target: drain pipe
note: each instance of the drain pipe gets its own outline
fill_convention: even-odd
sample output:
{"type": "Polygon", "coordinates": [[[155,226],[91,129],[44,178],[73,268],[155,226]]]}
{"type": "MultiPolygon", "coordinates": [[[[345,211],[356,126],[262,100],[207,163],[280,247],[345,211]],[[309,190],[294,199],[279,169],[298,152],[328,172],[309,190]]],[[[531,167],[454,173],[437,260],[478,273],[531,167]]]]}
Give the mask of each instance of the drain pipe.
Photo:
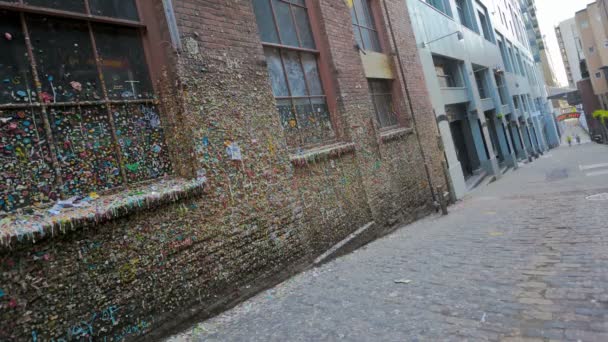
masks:
{"type": "MultiPolygon", "coordinates": [[[[392,21],[390,17],[386,1],[382,1],[390,32],[392,41],[394,46],[397,57],[400,73],[405,90],[408,104],[411,114],[413,127],[418,145],[424,162],[424,166],[432,198],[435,206],[439,207],[443,201],[439,196],[443,197],[443,194],[436,194],[427,161],[425,153],[422,146],[413,107],[408,85],[405,76],[404,69],[395,35],[393,28],[392,21]]],[[[445,212],[447,213],[447,208],[445,212]]]]}

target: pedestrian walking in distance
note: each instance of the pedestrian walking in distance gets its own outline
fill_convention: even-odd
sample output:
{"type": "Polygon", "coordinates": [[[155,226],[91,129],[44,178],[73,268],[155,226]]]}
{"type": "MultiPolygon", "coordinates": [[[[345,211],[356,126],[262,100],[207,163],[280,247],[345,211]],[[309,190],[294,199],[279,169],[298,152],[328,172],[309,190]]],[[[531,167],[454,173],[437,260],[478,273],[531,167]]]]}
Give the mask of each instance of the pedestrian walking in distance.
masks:
{"type": "Polygon", "coordinates": [[[567,139],[566,139],[570,147],[571,147],[572,143],[572,138],[571,136],[567,136],[567,139]]]}

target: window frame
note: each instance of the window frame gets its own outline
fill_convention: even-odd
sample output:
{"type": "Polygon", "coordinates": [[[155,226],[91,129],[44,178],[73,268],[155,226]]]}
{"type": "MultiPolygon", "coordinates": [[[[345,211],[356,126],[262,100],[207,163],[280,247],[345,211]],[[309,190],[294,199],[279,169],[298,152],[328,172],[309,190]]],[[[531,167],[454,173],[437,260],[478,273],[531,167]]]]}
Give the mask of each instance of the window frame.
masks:
{"type": "Polygon", "coordinates": [[[397,106],[395,102],[394,90],[396,81],[393,79],[387,79],[367,78],[370,97],[374,108],[375,113],[375,117],[377,124],[381,131],[390,130],[396,128],[400,126],[400,117],[399,112],[397,106]],[[387,97],[390,98],[390,103],[392,108],[392,112],[393,118],[386,118],[389,120],[393,119],[394,123],[390,125],[383,126],[380,119],[380,113],[378,109],[378,102],[376,101],[378,98],[382,98],[386,99],[387,97]],[[387,89],[387,93],[377,93],[373,91],[372,82],[380,82],[385,83],[387,89]]]}
{"type": "MultiPolygon", "coordinates": [[[[158,85],[154,81],[160,74],[159,66],[166,63],[166,59],[163,55],[163,51],[153,51],[150,41],[151,37],[146,37],[147,32],[160,32],[160,23],[150,17],[150,13],[145,10],[144,0],[134,0],[138,20],[117,18],[93,14],[90,4],[90,0],[82,0],[84,7],[84,13],[56,9],[47,7],[29,5],[23,0],[11,3],[0,0],[0,9],[12,13],[18,18],[23,35],[28,67],[31,72],[32,90],[35,94],[28,103],[0,103],[0,111],[26,109],[38,111],[40,116],[48,146],[50,159],[48,163],[54,176],[51,185],[57,192],[58,196],[66,195],[62,189],[68,182],[61,174],[63,168],[59,161],[56,137],[50,122],[50,115],[55,108],[78,108],[82,110],[93,107],[99,109],[99,113],[108,121],[111,133],[112,149],[119,167],[121,183],[106,190],[102,190],[98,192],[111,192],[123,190],[144,183],[153,181],[162,177],[136,181],[129,179],[122,148],[118,139],[113,107],[121,105],[152,105],[158,110],[162,129],[166,130],[162,113],[163,109],[160,105],[157,97],[159,93],[158,85]],[[35,49],[31,36],[31,25],[28,21],[28,16],[38,16],[59,21],[70,21],[82,24],[86,29],[86,36],[91,45],[92,55],[95,62],[94,68],[99,79],[99,89],[101,96],[99,100],[87,101],[45,102],[41,97],[42,90],[35,49]],[[113,28],[122,29],[133,29],[141,45],[145,65],[143,69],[147,74],[152,94],[151,98],[131,99],[114,99],[109,97],[104,75],[102,60],[97,45],[96,32],[93,25],[102,25],[113,28]]],[[[175,169],[171,166],[167,173],[173,173],[175,169]]],[[[162,141],[168,149],[166,136],[162,141]]],[[[171,162],[171,155],[167,157],[171,162]]]]}
{"type": "Polygon", "coordinates": [[[381,34],[378,28],[378,17],[376,11],[375,4],[375,0],[353,0],[353,6],[352,13],[354,13],[354,18],[356,22],[352,24],[354,30],[356,26],[356,29],[359,33],[359,37],[361,37],[361,43],[364,45],[360,47],[364,50],[374,51],[380,53],[384,53],[385,47],[381,38],[381,34]],[[360,24],[359,18],[359,14],[356,9],[355,2],[360,1],[363,5],[369,12],[369,16],[372,18],[374,27],[368,27],[360,24]],[[365,42],[363,39],[363,32],[362,28],[363,29],[373,32],[375,38],[378,46],[378,50],[373,49],[369,49],[365,46],[365,42]],[[374,1],[374,3],[371,2],[374,1]]]}
{"type": "MultiPolygon", "coordinates": [[[[308,53],[314,55],[316,59],[320,82],[323,89],[323,95],[311,95],[303,97],[283,96],[272,96],[277,100],[291,100],[294,116],[297,116],[297,111],[294,104],[293,99],[304,98],[324,98],[328,109],[329,118],[334,132],[334,138],[327,139],[318,144],[304,144],[297,146],[289,146],[290,149],[309,149],[329,144],[342,139],[342,132],[338,129],[339,125],[337,115],[335,115],[337,107],[337,101],[329,67],[329,59],[327,42],[322,39],[323,35],[319,25],[314,25],[318,20],[317,9],[313,0],[304,0],[304,6],[295,3],[287,0],[277,0],[290,5],[290,14],[295,26],[298,42],[301,43],[300,33],[295,20],[295,16],[291,6],[293,6],[305,9],[309,19],[313,40],[315,45],[315,49],[305,48],[282,44],[281,32],[279,28],[275,7],[272,0],[265,0],[269,1],[272,15],[273,25],[276,31],[280,44],[262,41],[261,35],[258,36],[263,49],[272,48],[277,49],[281,54],[281,64],[284,75],[287,77],[282,51],[293,51],[299,53],[308,53]]],[[[307,91],[310,83],[305,79],[307,91]]],[[[288,88],[290,82],[286,79],[288,88]]],[[[288,92],[292,94],[290,87],[288,92]]]]}

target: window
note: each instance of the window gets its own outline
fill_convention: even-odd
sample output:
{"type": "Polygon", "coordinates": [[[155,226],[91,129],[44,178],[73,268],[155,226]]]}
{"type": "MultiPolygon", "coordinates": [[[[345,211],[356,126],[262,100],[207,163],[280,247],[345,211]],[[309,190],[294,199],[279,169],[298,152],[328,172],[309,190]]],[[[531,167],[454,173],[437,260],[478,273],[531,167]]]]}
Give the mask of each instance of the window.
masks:
{"type": "Polygon", "coordinates": [[[596,78],[599,79],[601,78],[601,73],[599,72],[598,71],[595,75],[596,78]]]}
{"type": "Polygon", "coordinates": [[[365,50],[370,50],[378,52],[381,52],[381,48],[378,37],[378,33],[375,24],[370,5],[369,0],[352,0],[351,15],[354,32],[356,40],[360,47],[365,50]]]}
{"type": "Polygon", "coordinates": [[[519,70],[520,75],[525,76],[525,71],[521,58],[520,54],[518,50],[516,50],[516,54],[517,62],[519,70]]]}
{"type": "Polygon", "coordinates": [[[481,27],[481,33],[485,39],[491,42],[494,42],[494,39],[492,35],[492,30],[490,26],[490,24],[488,20],[488,16],[486,8],[478,2],[476,2],[477,14],[479,19],[479,23],[481,27]]]}
{"type": "Polygon", "coordinates": [[[519,97],[517,95],[513,96],[513,98],[514,106],[516,110],[519,109],[519,97]]]}
{"type": "Polygon", "coordinates": [[[503,78],[500,74],[495,74],[495,79],[497,86],[497,88],[501,102],[502,105],[506,105],[508,97],[507,96],[507,90],[503,78]]]}
{"type": "Polygon", "coordinates": [[[385,128],[398,125],[397,115],[394,108],[391,89],[392,85],[390,80],[378,79],[368,79],[368,83],[372,100],[376,114],[377,121],[380,128],[385,128]]]}
{"type": "Polygon", "coordinates": [[[484,67],[484,70],[477,71],[474,73],[476,82],[480,97],[480,99],[485,99],[489,97],[489,95],[487,91],[486,90],[486,81],[485,76],[486,70],[484,67]]]}
{"type": "Polygon", "coordinates": [[[449,0],[426,0],[426,2],[438,10],[451,17],[452,17],[452,12],[451,12],[449,0]]]}
{"type": "Polygon", "coordinates": [[[594,53],[594,48],[592,45],[590,48],[589,46],[589,51],[590,53],[594,53]]]}
{"type": "Polygon", "coordinates": [[[499,47],[505,66],[507,72],[513,72],[513,69],[510,61],[507,55],[506,49],[504,44],[502,40],[500,39],[498,42],[499,47]]]}
{"type": "Polygon", "coordinates": [[[519,73],[518,66],[516,62],[516,60],[513,54],[512,48],[509,42],[509,45],[507,49],[508,51],[508,56],[511,64],[513,68],[513,72],[518,73],[519,73]]]}
{"type": "Polygon", "coordinates": [[[460,68],[457,61],[444,58],[437,56],[433,56],[434,63],[437,77],[441,88],[463,87],[463,84],[460,72],[460,68]]]}
{"type": "Polygon", "coordinates": [[[140,36],[140,29],[111,18],[134,18],[131,23],[140,25],[133,0],[110,1],[99,7],[98,1],[90,0],[87,7],[83,1],[27,0],[27,5],[43,6],[32,14],[0,10],[0,32],[4,33],[0,43],[0,110],[0,211],[11,211],[18,208],[68,197],[104,191],[164,176],[171,172],[162,126],[140,36]],[[84,20],[58,18],[52,15],[56,9],[83,13],[82,18],[103,14],[105,24],[84,20]],[[106,8],[110,2],[114,12],[92,12],[96,8],[106,8]]]}
{"type": "Polygon", "coordinates": [[[282,125],[285,131],[288,146],[293,149],[318,145],[334,140],[335,136],[323,87],[319,67],[319,52],[316,47],[308,14],[308,10],[304,0],[292,0],[288,2],[281,0],[254,0],[253,3],[259,32],[264,48],[272,89],[276,99],[282,125]]]}
{"type": "Polygon", "coordinates": [[[469,17],[468,5],[466,0],[456,0],[456,5],[461,24],[465,26],[470,29],[475,31],[475,26],[472,24],[470,16],[469,17]]]}

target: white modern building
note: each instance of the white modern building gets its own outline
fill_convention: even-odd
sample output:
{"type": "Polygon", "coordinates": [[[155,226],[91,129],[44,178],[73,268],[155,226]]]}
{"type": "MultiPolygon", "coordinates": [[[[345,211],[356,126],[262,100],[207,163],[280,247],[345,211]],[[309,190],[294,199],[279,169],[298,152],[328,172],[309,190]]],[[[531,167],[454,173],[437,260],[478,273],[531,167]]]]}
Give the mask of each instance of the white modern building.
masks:
{"type": "Polygon", "coordinates": [[[541,74],[534,62],[526,30],[522,8],[529,6],[528,1],[506,0],[407,0],[426,80],[444,144],[454,191],[457,198],[461,198],[485,176],[499,177],[509,168],[517,168],[519,161],[530,160],[556,144],[548,136],[558,136],[541,74]]]}
{"type": "Polygon", "coordinates": [[[583,50],[581,38],[576,23],[575,18],[573,17],[560,23],[555,29],[563,62],[568,78],[569,88],[576,88],[576,84],[581,80],[589,77],[585,57],[583,50]]]}

